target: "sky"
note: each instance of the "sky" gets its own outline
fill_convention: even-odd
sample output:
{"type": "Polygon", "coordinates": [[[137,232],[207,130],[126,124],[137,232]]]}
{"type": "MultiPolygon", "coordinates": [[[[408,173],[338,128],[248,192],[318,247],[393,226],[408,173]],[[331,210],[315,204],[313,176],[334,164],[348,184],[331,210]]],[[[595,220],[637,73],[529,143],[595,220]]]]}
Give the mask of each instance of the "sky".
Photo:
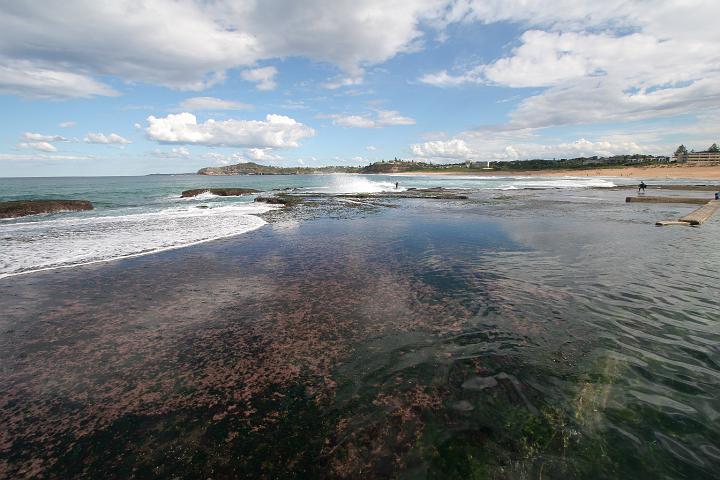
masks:
{"type": "Polygon", "coordinates": [[[123,175],[194,172],[200,168],[250,161],[281,166],[363,165],[383,159],[399,158],[444,163],[627,154],[671,155],[679,144],[701,151],[720,139],[720,2],[685,0],[455,0],[303,0],[190,0],[0,1],[0,176],[123,175]]]}

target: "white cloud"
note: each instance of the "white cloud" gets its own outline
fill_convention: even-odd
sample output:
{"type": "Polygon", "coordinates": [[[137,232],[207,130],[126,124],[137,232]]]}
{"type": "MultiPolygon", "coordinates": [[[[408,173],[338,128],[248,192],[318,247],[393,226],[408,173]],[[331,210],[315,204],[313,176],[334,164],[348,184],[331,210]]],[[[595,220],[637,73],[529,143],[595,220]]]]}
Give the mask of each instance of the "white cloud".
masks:
{"type": "Polygon", "coordinates": [[[256,161],[276,161],[281,160],[283,158],[273,153],[271,148],[251,148],[247,150],[247,156],[256,161]]]}
{"type": "Polygon", "coordinates": [[[641,154],[668,154],[665,146],[639,144],[629,138],[604,138],[593,141],[582,138],[574,141],[555,143],[539,143],[537,137],[527,137],[523,140],[516,138],[512,135],[501,134],[487,132],[484,136],[477,135],[473,137],[432,141],[411,145],[410,150],[419,160],[447,163],[470,161],[505,160],[517,160],[603,156],[640,153],[641,154]]]}
{"type": "Polygon", "coordinates": [[[25,132],[20,137],[21,141],[17,146],[24,149],[32,149],[44,152],[56,152],[57,148],[52,142],[66,142],[70,140],[60,135],[49,135],[31,132],[25,132]]]}
{"type": "Polygon", "coordinates": [[[61,128],[70,128],[76,126],[77,122],[73,121],[63,121],[65,122],[61,122],[58,126],[61,128]]]}
{"type": "Polygon", "coordinates": [[[44,153],[34,154],[8,154],[0,153],[0,161],[42,161],[46,160],[55,161],[66,161],[89,160],[95,159],[95,157],[86,155],[49,155],[44,153]]]}
{"type": "Polygon", "coordinates": [[[372,145],[369,145],[365,147],[367,151],[368,151],[372,152],[377,150],[377,147],[376,147],[372,145]]]}
{"type": "Polygon", "coordinates": [[[174,143],[195,144],[213,146],[226,146],[260,148],[282,148],[299,147],[298,142],[304,138],[314,136],[315,130],[286,116],[269,114],[264,120],[240,120],[232,119],[221,121],[211,119],[199,124],[195,115],[186,112],[178,114],[172,114],[165,117],[157,118],[153,116],[148,117],[149,126],[146,131],[149,138],[156,141],[166,143],[174,143]]]}
{"type": "MultiPolygon", "coordinates": [[[[15,2],[0,15],[0,66],[0,91],[35,96],[81,97],[118,94],[113,88],[96,80],[102,76],[115,76],[127,82],[142,82],[189,90],[199,90],[223,80],[228,69],[251,66],[262,60],[299,56],[336,65],[350,76],[359,77],[364,66],[381,63],[398,54],[416,49],[422,33],[421,22],[438,15],[444,2],[437,0],[395,0],[389,3],[381,0],[327,2],[323,0],[254,2],[183,0],[88,2],[81,0],[66,0],[61,12],[44,2],[15,2]]],[[[260,88],[269,88],[272,82],[259,82],[260,88]]]]}
{"type": "Polygon", "coordinates": [[[377,122],[379,126],[404,125],[413,125],[416,123],[414,119],[400,115],[399,112],[391,110],[377,110],[377,122]]]}
{"type": "Polygon", "coordinates": [[[331,80],[320,85],[325,89],[334,90],[338,89],[342,87],[354,86],[359,85],[363,83],[363,79],[360,75],[356,77],[338,77],[331,80]]]}
{"type": "Polygon", "coordinates": [[[473,70],[457,75],[452,75],[448,74],[447,70],[442,70],[437,72],[424,74],[419,78],[419,82],[439,87],[455,87],[467,83],[479,82],[478,76],[474,68],[473,70]]]}
{"type": "Polygon", "coordinates": [[[247,149],[243,152],[235,152],[231,154],[224,154],[216,152],[208,152],[202,155],[203,158],[210,160],[217,164],[224,165],[252,162],[273,162],[282,161],[283,158],[272,153],[271,149],[250,148],[252,149],[247,149]]]}
{"type": "Polygon", "coordinates": [[[186,147],[175,147],[168,151],[163,151],[158,149],[153,150],[152,154],[157,157],[162,158],[173,158],[188,159],[191,155],[189,151],[186,147]]]}
{"type": "Polygon", "coordinates": [[[195,111],[210,110],[214,111],[223,110],[239,110],[252,108],[251,105],[240,102],[212,97],[193,97],[184,100],[178,105],[178,110],[183,111],[195,111]]]}
{"type": "Polygon", "coordinates": [[[355,128],[376,128],[377,124],[375,120],[369,117],[354,115],[341,115],[333,114],[325,117],[332,119],[334,125],[355,128]]]}
{"type": "Polygon", "coordinates": [[[420,77],[422,83],[445,87],[467,84],[485,84],[516,88],[543,88],[542,92],[526,98],[510,116],[509,128],[536,128],[608,121],[625,121],[672,116],[684,113],[718,108],[720,97],[720,58],[716,46],[720,40],[720,31],[713,25],[720,12],[720,3],[694,4],[680,1],[646,2],[563,0],[550,4],[542,0],[474,1],[457,1],[444,16],[445,24],[455,21],[487,23],[509,21],[531,26],[522,34],[517,45],[507,56],[449,73],[446,69],[420,77]]]}
{"type": "Polygon", "coordinates": [[[379,128],[388,126],[407,125],[413,125],[416,123],[414,119],[403,116],[397,111],[391,110],[376,110],[374,117],[371,115],[341,115],[337,114],[325,115],[320,115],[319,118],[327,118],[332,119],[333,124],[339,126],[355,128],[379,128]]]}
{"type": "Polygon", "coordinates": [[[215,152],[208,152],[204,154],[203,153],[202,158],[213,161],[214,163],[222,165],[227,165],[231,163],[231,158],[223,154],[215,152]]]}
{"type": "Polygon", "coordinates": [[[425,142],[420,144],[415,144],[411,146],[411,150],[414,155],[424,158],[433,159],[468,160],[476,157],[477,153],[470,148],[464,140],[460,139],[446,140],[448,141],[441,140],[425,142]]]}
{"type": "MultiPolygon", "coordinates": [[[[34,98],[71,98],[76,97],[85,98],[97,96],[116,96],[120,94],[111,87],[95,80],[87,75],[61,70],[61,64],[54,68],[46,68],[29,61],[21,60],[13,60],[2,55],[2,45],[7,42],[0,41],[0,93],[10,94],[34,98]]],[[[0,26],[2,26],[4,17],[0,14],[0,26]]]]}
{"type": "Polygon", "coordinates": [[[113,133],[106,135],[102,133],[88,133],[84,140],[86,143],[103,144],[115,144],[124,145],[132,143],[131,141],[117,134],[113,133]]]}
{"type": "Polygon", "coordinates": [[[272,66],[257,68],[242,71],[240,75],[242,79],[248,81],[256,83],[256,87],[258,90],[265,91],[274,90],[277,85],[275,79],[278,70],[272,66]]]}
{"type": "MultiPolygon", "coordinates": [[[[271,165],[279,165],[292,166],[297,162],[303,164],[298,158],[291,159],[275,154],[271,148],[247,148],[240,151],[234,152],[230,154],[225,154],[218,152],[206,152],[201,157],[216,164],[225,165],[250,162],[271,165]]],[[[310,157],[310,160],[315,161],[315,157],[310,157]]]]}
{"type": "Polygon", "coordinates": [[[22,134],[21,139],[28,142],[63,142],[68,141],[68,139],[59,135],[48,135],[37,133],[30,132],[26,132],[22,134]]]}
{"type": "Polygon", "coordinates": [[[307,109],[309,107],[301,100],[288,100],[280,106],[284,109],[289,109],[293,110],[295,109],[299,110],[303,109],[307,109]]]}
{"type": "Polygon", "coordinates": [[[56,152],[57,148],[52,144],[48,142],[23,142],[18,144],[18,147],[22,148],[33,149],[40,151],[49,152],[56,152]]]}

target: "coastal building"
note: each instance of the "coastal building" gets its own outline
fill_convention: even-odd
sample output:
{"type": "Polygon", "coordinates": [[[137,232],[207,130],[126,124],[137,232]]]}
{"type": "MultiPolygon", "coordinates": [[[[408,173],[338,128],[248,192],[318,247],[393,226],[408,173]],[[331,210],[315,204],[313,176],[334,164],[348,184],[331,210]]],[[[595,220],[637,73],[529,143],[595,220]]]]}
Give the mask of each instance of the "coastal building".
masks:
{"type": "Polygon", "coordinates": [[[700,162],[704,163],[709,162],[715,162],[720,163],[720,152],[716,151],[709,151],[692,152],[681,152],[674,155],[675,160],[679,163],[687,163],[700,162]]]}

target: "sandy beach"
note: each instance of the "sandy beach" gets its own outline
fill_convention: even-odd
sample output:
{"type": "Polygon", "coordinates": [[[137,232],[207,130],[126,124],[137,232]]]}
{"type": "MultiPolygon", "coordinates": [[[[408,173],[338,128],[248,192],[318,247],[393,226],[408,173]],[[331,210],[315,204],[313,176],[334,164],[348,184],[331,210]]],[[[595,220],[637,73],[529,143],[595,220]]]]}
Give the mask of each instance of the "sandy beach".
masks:
{"type": "Polygon", "coordinates": [[[409,172],[396,174],[409,176],[424,175],[461,175],[484,176],[538,176],[561,177],[565,176],[586,177],[624,177],[642,179],[687,179],[720,180],[720,165],[706,166],[684,165],[658,165],[656,166],[647,166],[587,169],[581,170],[553,170],[531,171],[497,171],[439,172],[409,172]]]}

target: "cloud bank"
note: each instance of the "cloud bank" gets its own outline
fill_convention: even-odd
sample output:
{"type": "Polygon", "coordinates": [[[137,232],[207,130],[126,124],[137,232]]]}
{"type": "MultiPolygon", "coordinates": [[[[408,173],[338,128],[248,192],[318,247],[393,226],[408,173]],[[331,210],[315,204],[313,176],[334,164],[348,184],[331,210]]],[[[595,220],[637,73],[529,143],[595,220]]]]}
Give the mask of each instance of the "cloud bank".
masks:
{"type": "Polygon", "coordinates": [[[260,148],[290,148],[299,146],[299,141],[315,134],[313,129],[286,116],[269,114],[264,120],[240,120],[232,119],[220,121],[209,119],[202,123],[198,123],[196,116],[187,112],[174,114],[158,118],[150,115],[147,120],[149,125],[146,129],[147,136],[152,140],[164,143],[193,144],[197,145],[260,148]]]}

